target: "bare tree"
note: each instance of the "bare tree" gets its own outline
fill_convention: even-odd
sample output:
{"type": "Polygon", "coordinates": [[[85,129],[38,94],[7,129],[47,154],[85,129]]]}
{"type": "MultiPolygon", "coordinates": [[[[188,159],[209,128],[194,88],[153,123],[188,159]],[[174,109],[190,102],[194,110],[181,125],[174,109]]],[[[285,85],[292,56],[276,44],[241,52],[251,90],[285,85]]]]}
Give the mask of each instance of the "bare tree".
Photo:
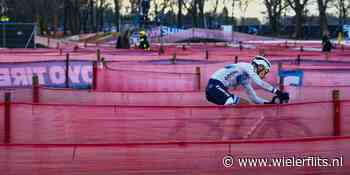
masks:
{"type": "Polygon", "coordinates": [[[205,18],[204,13],[205,0],[188,0],[184,3],[187,10],[191,15],[192,17],[192,21],[193,27],[203,27],[204,25],[205,18]]]}
{"type": "Polygon", "coordinates": [[[337,10],[337,14],[339,19],[339,25],[343,25],[344,24],[347,17],[349,16],[350,4],[349,0],[336,0],[333,2],[337,10]]]}
{"type": "Polygon", "coordinates": [[[114,0],[114,4],[115,16],[115,20],[116,28],[119,33],[120,30],[120,20],[121,12],[120,14],[121,6],[121,0],[114,0]]]}
{"type": "Polygon", "coordinates": [[[66,36],[69,27],[68,27],[70,12],[69,8],[71,7],[70,2],[70,0],[64,0],[64,24],[63,22],[64,33],[66,36]]]}
{"type": "Polygon", "coordinates": [[[22,22],[35,22],[39,24],[40,33],[44,34],[47,31],[56,31],[60,27],[60,23],[62,20],[63,24],[64,33],[68,33],[66,32],[69,31],[73,34],[77,34],[83,31],[88,31],[87,27],[90,26],[90,31],[97,31],[98,26],[100,31],[103,27],[106,18],[110,18],[111,11],[110,8],[110,1],[106,0],[2,0],[9,4],[9,12],[8,14],[11,19],[22,22]]]}
{"type": "Polygon", "coordinates": [[[218,12],[219,0],[215,0],[215,2],[213,10],[213,15],[216,15],[218,12]]]}
{"type": "Polygon", "coordinates": [[[138,14],[140,9],[139,9],[141,1],[142,0],[131,0],[129,1],[131,5],[131,14],[138,14]]]}
{"type": "Polygon", "coordinates": [[[328,26],[327,15],[326,11],[330,2],[332,1],[330,0],[317,0],[319,13],[319,21],[321,34],[322,36],[324,32],[328,31],[328,26]]]}
{"type": "Polygon", "coordinates": [[[7,4],[8,3],[4,0],[1,0],[0,3],[0,15],[3,16],[1,15],[6,15],[8,9],[7,4]]]}
{"type": "Polygon", "coordinates": [[[229,12],[227,8],[225,6],[222,11],[222,15],[223,19],[225,25],[229,24],[231,22],[229,16],[229,12]]]}
{"type": "Polygon", "coordinates": [[[80,15],[81,10],[80,12],[81,5],[83,4],[83,1],[78,0],[74,0],[72,10],[72,18],[71,16],[72,24],[72,30],[74,34],[79,34],[81,30],[80,15]]]}
{"type": "Polygon", "coordinates": [[[184,0],[184,7],[185,7],[187,12],[191,15],[192,19],[192,27],[198,27],[197,12],[197,6],[196,1],[198,0],[184,0]]]}
{"type": "Polygon", "coordinates": [[[85,1],[81,0],[64,0],[64,32],[66,35],[68,30],[72,34],[79,34],[80,32],[81,27],[80,18],[80,9],[82,5],[82,4],[86,3],[85,1]]]}
{"type": "Polygon", "coordinates": [[[96,19],[98,26],[98,31],[103,31],[104,25],[104,14],[105,10],[109,7],[110,4],[105,0],[97,0],[98,5],[96,7],[96,13],[97,11],[96,19]]]}
{"type": "Polygon", "coordinates": [[[169,3],[168,2],[168,7],[169,11],[167,12],[168,14],[169,16],[170,14],[171,24],[175,24],[177,20],[177,16],[175,15],[176,11],[175,13],[175,7],[177,3],[176,1],[168,1],[169,3]]]}
{"type": "Polygon", "coordinates": [[[264,3],[267,10],[269,21],[269,23],[271,27],[273,34],[278,34],[279,32],[280,27],[280,23],[282,12],[287,6],[284,2],[283,0],[264,0],[264,3]]]}
{"type": "MultiPolygon", "coordinates": [[[[241,0],[232,0],[232,5],[231,3],[232,7],[232,25],[233,27],[235,25],[234,16],[235,16],[234,11],[236,10],[234,10],[236,6],[236,2],[237,3],[241,0]]],[[[234,28],[232,27],[232,33],[234,30],[234,28]]]]}
{"type": "Polygon", "coordinates": [[[204,10],[205,4],[206,1],[204,0],[197,0],[197,6],[199,11],[200,27],[202,27],[206,28],[206,23],[204,10]]]}
{"type": "Polygon", "coordinates": [[[238,3],[240,9],[243,14],[243,16],[241,18],[241,25],[245,25],[245,20],[246,14],[250,1],[248,0],[239,0],[238,3]]]}
{"type": "Polygon", "coordinates": [[[58,31],[59,23],[59,19],[60,11],[63,7],[61,1],[62,0],[51,0],[50,3],[52,5],[50,9],[47,9],[52,12],[52,29],[55,35],[56,35],[57,29],[58,31]]]}
{"type": "MultiPolygon", "coordinates": [[[[232,43],[234,40],[234,27],[236,24],[235,17],[234,19],[235,14],[234,11],[235,13],[235,8],[238,2],[239,4],[240,2],[240,0],[223,0],[223,4],[229,4],[228,2],[232,2],[230,3],[232,9],[231,14],[231,19],[232,17],[231,24],[232,24],[231,39],[232,43]]],[[[228,15],[228,10],[226,6],[225,6],[223,10],[223,14],[226,13],[225,11],[227,10],[227,17],[228,15]]]]}
{"type": "MultiPolygon", "coordinates": [[[[212,25],[213,23],[213,21],[219,22],[224,21],[224,23],[227,23],[228,11],[226,7],[223,8],[222,10],[223,10],[221,14],[218,14],[218,9],[220,2],[220,0],[217,0],[213,1],[213,0],[210,2],[215,2],[213,6],[213,10],[209,12],[209,16],[207,16],[208,20],[207,22],[212,25]]],[[[217,22],[216,24],[218,24],[217,22]]]]}
{"type": "Polygon", "coordinates": [[[183,2],[184,4],[183,0],[177,0],[178,7],[177,20],[177,26],[178,28],[182,28],[183,26],[183,19],[182,21],[183,13],[183,2]]]}
{"type": "Polygon", "coordinates": [[[306,6],[309,0],[287,0],[288,3],[290,7],[294,10],[295,14],[296,25],[295,26],[295,37],[298,38],[302,38],[303,36],[303,25],[305,17],[304,13],[305,9],[306,6]]]}
{"type": "Polygon", "coordinates": [[[90,32],[96,32],[97,30],[95,23],[94,7],[94,3],[95,4],[94,0],[89,0],[89,11],[90,27],[90,32]]]}
{"type": "Polygon", "coordinates": [[[81,30],[85,33],[90,31],[88,29],[89,19],[89,3],[87,0],[86,3],[82,4],[80,11],[81,15],[80,16],[81,20],[80,18],[80,26],[81,30]]]}
{"type": "MultiPolygon", "coordinates": [[[[160,10],[158,12],[161,17],[162,15],[164,19],[165,18],[167,9],[169,9],[170,6],[174,5],[172,1],[166,0],[162,0],[164,1],[159,1],[160,4],[156,5],[158,6],[158,10],[160,10]]],[[[167,20],[167,21],[171,20],[175,21],[174,20],[173,18],[169,18],[165,20],[167,20]]],[[[173,10],[171,7],[170,10],[173,10]]]]}

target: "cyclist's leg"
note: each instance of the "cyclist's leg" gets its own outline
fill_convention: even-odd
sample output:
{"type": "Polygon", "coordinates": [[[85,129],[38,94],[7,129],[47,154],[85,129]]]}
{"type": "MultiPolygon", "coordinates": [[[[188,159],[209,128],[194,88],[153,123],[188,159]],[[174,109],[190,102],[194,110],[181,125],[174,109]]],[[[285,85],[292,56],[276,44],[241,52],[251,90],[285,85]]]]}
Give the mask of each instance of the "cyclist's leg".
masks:
{"type": "MultiPolygon", "coordinates": [[[[208,85],[206,89],[206,97],[208,101],[218,105],[235,105],[240,103],[240,97],[237,96],[232,94],[229,92],[228,91],[220,81],[216,80],[210,79],[208,83],[208,85]]],[[[242,104],[246,103],[247,101],[243,99],[241,103],[242,104]]]]}
{"type": "Polygon", "coordinates": [[[225,105],[230,105],[245,104],[249,104],[251,103],[247,100],[243,98],[233,95],[231,96],[233,97],[228,98],[225,103],[225,105]],[[235,103],[235,98],[239,98],[239,101],[235,103]]]}

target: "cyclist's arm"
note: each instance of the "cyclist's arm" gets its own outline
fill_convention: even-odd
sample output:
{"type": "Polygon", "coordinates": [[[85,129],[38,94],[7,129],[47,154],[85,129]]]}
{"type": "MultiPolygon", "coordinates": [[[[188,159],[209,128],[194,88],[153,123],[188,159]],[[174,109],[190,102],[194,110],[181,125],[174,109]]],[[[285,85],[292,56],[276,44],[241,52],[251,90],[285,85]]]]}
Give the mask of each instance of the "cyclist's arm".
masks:
{"type": "Polygon", "coordinates": [[[243,86],[249,98],[253,103],[258,104],[263,104],[269,102],[268,100],[261,98],[256,95],[256,93],[250,84],[246,83],[248,84],[244,84],[243,86]]]}
{"type": "Polygon", "coordinates": [[[276,93],[277,89],[273,87],[273,86],[266,82],[261,79],[254,71],[249,69],[247,72],[250,77],[255,84],[256,84],[263,89],[267,91],[272,93],[276,93]]]}

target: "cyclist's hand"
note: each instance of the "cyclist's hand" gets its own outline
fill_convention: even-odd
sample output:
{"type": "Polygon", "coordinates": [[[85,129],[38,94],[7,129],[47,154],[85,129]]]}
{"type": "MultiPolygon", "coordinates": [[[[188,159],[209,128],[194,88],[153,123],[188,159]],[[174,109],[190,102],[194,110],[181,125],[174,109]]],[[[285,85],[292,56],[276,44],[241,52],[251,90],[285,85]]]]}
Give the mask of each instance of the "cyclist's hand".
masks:
{"type": "Polygon", "coordinates": [[[281,97],[277,96],[274,96],[270,102],[266,102],[263,104],[284,104],[289,102],[289,94],[287,93],[285,94],[288,94],[283,97],[283,95],[281,100],[281,97]]]}
{"type": "Polygon", "coordinates": [[[289,102],[290,98],[289,93],[285,92],[283,92],[281,96],[278,97],[280,101],[280,104],[284,104],[289,102]]]}
{"type": "Polygon", "coordinates": [[[278,97],[276,96],[274,96],[270,102],[266,102],[263,104],[276,104],[276,102],[278,97]]]}
{"type": "Polygon", "coordinates": [[[290,102],[289,101],[290,97],[288,92],[283,92],[279,90],[276,92],[277,98],[279,99],[279,103],[281,104],[290,102]]]}

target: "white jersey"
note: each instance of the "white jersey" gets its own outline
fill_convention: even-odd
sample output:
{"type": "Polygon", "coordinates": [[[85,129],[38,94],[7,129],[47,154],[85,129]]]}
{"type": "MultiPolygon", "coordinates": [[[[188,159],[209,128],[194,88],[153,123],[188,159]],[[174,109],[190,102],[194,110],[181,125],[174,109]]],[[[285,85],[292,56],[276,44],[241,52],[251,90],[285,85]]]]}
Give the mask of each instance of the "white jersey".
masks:
{"type": "Polygon", "coordinates": [[[261,79],[254,70],[254,66],[249,63],[236,63],[238,64],[234,64],[226,65],[224,68],[220,69],[214,73],[211,77],[211,79],[219,80],[219,81],[223,83],[226,88],[236,87],[240,85],[242,85],[244,88],[249,97],[254,103],[259,104],[263,104],[264,102],[268,102],[270,101],[264,99],[257,96],[254,90],[251,85],[251,81],[252,81],[265,90],[270,92],[275,93],[277,89],[276,90],[273,86],[266,82],[261,79]]]}

